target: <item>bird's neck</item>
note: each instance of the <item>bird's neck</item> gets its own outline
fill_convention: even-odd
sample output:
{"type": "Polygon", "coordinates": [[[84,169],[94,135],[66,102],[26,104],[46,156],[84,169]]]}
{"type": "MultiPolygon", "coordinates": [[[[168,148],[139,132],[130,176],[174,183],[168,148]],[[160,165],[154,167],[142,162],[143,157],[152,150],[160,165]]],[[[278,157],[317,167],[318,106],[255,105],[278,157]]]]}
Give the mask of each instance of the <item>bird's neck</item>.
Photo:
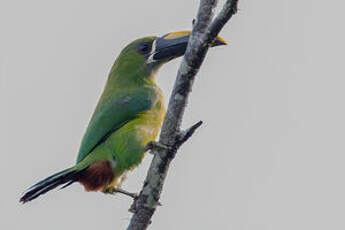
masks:
{"type": "Polygon", "coordinates": [[[155,84],[155,75],[156,71],[151,71],[147,70],[147,68],[140,66],[137,68],[123,68],[119,67],[112,71],[109,76],[108,81],[111,85],[116,85],[119,87],[138,87],[142,86],[155,84]]]}

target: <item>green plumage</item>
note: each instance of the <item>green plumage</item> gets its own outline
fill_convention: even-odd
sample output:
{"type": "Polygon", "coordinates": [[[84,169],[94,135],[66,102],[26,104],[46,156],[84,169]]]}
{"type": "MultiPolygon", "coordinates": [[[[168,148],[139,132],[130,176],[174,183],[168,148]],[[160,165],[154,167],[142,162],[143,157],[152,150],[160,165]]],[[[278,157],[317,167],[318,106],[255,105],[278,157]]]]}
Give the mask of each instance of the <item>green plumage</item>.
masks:
{"type": "Polygon", "coordinates": [[[103,93],[96,108],[82,141],[77,160],[77,163],[89,164],[101,160],[111,160],[115,163],[117,168],[122,170],[140,162],[146,142],[145,140],[150,138],[151,133],[140,132],[139,126],[148,122],[144,119],[152,119],[151,125],[158,130],[153,136],[157,136],[162,119],[162,114],[164,111],[162,98],[160,90],[156,85],[154,81],[152,67],[148,67],[143,56],[137,53],[134,47],[139,43],[155,39],[152,37],[135,41],[123,50],[113,66],[103,93]]]}
{"type": "Polygon", "coordinates": [[[132,169],[141,162],[145,152],[145,148],[150,141],[154,141],[160,130],[164,117],[165,112],[163,94],[155,82],[154,75],[163,64],[183,54],[186,48],[190,31],[182,31],[165,35],[161,37],[147,37],[136,40],[124,48],[116,60],[111,70],[104,90],[96,107],[81,143],[76,165],[51,176],[30,187],[20,200],[25,203],[63,184],[65,187],[77,181],[84,185],[86,191],[108,191],[115,187],[120,186],[122,177],[126,171],[132,169]]]}

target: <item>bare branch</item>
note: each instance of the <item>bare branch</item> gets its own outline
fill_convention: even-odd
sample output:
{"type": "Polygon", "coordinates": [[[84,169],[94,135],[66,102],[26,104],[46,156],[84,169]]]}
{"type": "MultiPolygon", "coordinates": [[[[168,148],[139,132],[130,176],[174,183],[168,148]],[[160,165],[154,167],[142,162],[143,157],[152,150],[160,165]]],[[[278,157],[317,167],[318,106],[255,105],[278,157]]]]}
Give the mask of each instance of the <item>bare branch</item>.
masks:
{"type": "Polygon", "coordinates": [[[151,222],[151,218],[159,204],[159,199],[168,170],[171,161],[174,157],[179,147],[192,136],[195,131],[203,122],[199,122],[185,131],[180,131],[181,122],[185,110],[195,77],[204,59],[209,47],[215,39],[217,35],[226,23],[237,10],[237,0],[228,0],[219,14],[212,23],[212,21],[217,0],[201,0],[198,12],[196,19],[193,23],[194,28],[188,44],[186,52],[180,65],[174,87],[169,102],[168,108],[158,143],[163,146],[167,146],[169,148],[160,148],[154,149],[155,153],[142,189],[138,197],[131,206],[131,211],[134,212],[130,223],[127,230],[145,230],[151,222]]]}
{"type": "Polygon", "coordinates": [[[198,122],[186,130],[179,133],[178,138],[175,145],[176,145],[177,149],[178,148],[190,138],[194,133],[203,123],[204,122],[200,121],[198,122]]]}
{"type": "Polygon", "coordinates": [[[219,33],[225,25],[231,18],[233,15],[237,13],[238,9],[238,0],[227,0],[219,14],[216,17],[209,27],[209,33],[210,39],[212,39],[216,38],[219,33]]]}

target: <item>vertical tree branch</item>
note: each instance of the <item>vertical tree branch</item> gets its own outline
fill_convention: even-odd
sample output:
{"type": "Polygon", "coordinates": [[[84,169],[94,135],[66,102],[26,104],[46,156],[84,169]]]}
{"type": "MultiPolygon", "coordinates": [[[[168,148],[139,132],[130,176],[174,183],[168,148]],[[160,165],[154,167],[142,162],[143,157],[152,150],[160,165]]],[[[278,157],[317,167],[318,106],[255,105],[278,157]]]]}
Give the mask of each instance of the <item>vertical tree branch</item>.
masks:
{"type": "Polygon", "coordinates": [[[172,93],[169,102],[168,108],[158,143],[163,146],[167,146],[170,148],[157,148],[153,150],[155,154],[150,166],[145,182],[139,196],[134,202],[131,209],[134,213],[127,230],[145,230],[151,222],[151,218],[154,213],[159,202],[160,196],[170,163],[175,156],[178,149],[194,132],[201,124],[201,121],[185,131],[180,131],[181,122],[192,86],[196,75],[204,59],[209,47],[215,39],[222,28],[237,10],[237,0],[228,0],[219,14],[212,22],[214,10],[217,4],[217,0],[201,0],[193,30],[192,34],[189,41],[186,52],[180,65],[172,93]]]}

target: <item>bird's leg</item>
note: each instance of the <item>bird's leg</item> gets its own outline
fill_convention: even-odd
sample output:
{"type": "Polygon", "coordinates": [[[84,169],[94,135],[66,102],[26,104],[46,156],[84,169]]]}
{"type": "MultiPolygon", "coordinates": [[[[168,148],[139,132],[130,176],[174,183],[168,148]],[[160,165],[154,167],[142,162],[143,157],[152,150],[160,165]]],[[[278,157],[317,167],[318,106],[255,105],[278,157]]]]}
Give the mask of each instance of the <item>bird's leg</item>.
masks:
{"type": "Polygon", "coordinates": [[[172,149],[170,147],[155,141],[151,141],[146,145],[145,150],[145,151],[152,150],[158,150],[162,149],[164,150],[168,150],[172,149]]]}
{"type": "Polygon", "coordinates": [[[118,188],[114,188],[114,192],[121,193],[128,196],[133,197],[131,198],[135,199],[139,196],[138,195],[137,193],[132,193],[122,189],[118,188]]]}
{"type": "Polygon", "coordinates": [[[116,193],[120,193],[128,196],[134,199],[137,199],[138,195],[137,193],[132,193],[122,189],[121,188],[111,187],[112,188],[108,188],[103,192],[106,194],[110,194],[114,195],[116,193]]]}

